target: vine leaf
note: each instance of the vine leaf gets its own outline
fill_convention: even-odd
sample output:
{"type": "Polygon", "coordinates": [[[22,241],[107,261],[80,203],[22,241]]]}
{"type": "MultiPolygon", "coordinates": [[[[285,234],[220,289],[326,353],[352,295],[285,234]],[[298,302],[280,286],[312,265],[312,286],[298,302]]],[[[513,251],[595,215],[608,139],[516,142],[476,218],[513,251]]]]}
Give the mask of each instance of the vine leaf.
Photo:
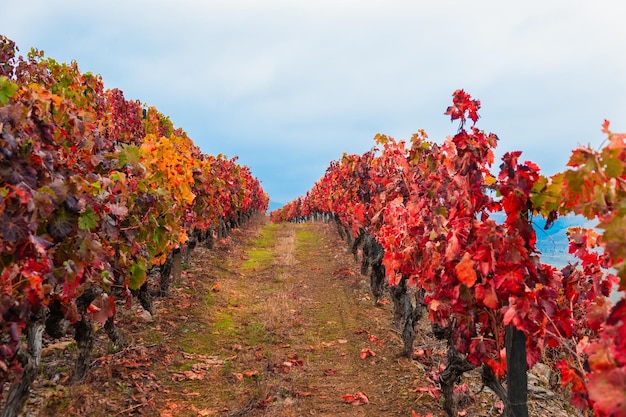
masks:
{"type": "Polygon", "coordinates": [[[463,256],[461,260],[455,268],[456,275],[460,282],[471,288],[475,283],[477,279],[477,275],[474,268],[475,262],[471,258],[471,256],[467,251],[463,256]]]}

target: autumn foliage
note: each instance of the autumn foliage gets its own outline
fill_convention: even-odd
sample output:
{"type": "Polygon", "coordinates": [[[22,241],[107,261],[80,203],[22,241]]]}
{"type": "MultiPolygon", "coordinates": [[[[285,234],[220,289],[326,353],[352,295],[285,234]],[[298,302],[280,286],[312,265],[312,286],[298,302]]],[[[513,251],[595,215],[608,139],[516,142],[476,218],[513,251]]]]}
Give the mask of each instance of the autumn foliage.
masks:
{"type": "Polygon", "coordinates": [[[536,163],[521,160],[521,152],[509,152],[503,156],[498,170],[493,170],[496,135],[475,128],[481,103],[462,90],[453,93],[453,103],[444,113],[459,124],[458,132],[441,143],[431,142],[422,130],[407,143],[382,135],[376,135],[376,147],[362,155],[346,155],[331,163],[326,172],[306,195],[271,213],[273,221],[300,219],[319,213],[336,218],[355,238],[363,229],[373,235],[385,251],[383,262],[389,284],[396,285],[403,276],[412,285],[424,291],[430,322],[451,329],[454,346],[474,365],[488,365],[499,378],[506,374],[505,326],[512,324],[526,335],[527,366],[532,367],[549,349],[560,351],[556,365],[562,376],[562,385],[571,387],[573,404],[582,407],[592,407],[598,416],[626,415],[626,368],[625,297],[613,306],[606,298],[620,279],[619,291],[626,291],[626,208],[626,135],[611,133],[607,121],[602,128],[608,139],[603,149],[579,148],[572,153],[568,170],[550,177],[542,176],[536,163]],[[542,262],[533,225],[538,215],[545,216],[547,228],[559,215],[575,213],[598,221],[598,231],[582,229],[569,230],[570,250],[580,261],[560,270],[542,262]]]}
{"type": "Polygon", "coordinates": [[[265,212],[269,199],[247,167],[238,165],[235,159],[203,154],[188,136],[154,108],[126,98],[119,89],[106,90],[99,76],[80,72],[76,63],[62,64],[44,56],[42,51],[32,50],[26,58],[17,55],[15,43],[0,36],[0,271],[1,297],[0,383],[19,379],[22,365],[17,354],[24,329],[52,303],[59,303],[66,319],[73,323],[81,319],[83,313],[76,305],[77,298],[89,288],[98,287],[109,295],[107,303],[89,305],[85,314],[102,313],[95,318],[102,321],[115,314],[112,289],[127,296],[144,283],[148,269],[163,262],[172,250],[184,247],[191,233],[255,212],[265,212]]]}

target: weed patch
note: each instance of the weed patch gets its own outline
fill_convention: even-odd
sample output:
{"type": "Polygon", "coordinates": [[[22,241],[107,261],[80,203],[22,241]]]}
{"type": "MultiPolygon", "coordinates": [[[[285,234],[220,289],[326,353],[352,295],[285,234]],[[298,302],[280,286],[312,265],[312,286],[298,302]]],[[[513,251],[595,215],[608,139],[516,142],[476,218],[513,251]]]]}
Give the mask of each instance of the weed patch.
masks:
{"type": "Polygon", "coordinates": [[[265,269],[271,266],[274,255],[273,249],[277,241],[280,225],[270,224],[265,226],[260,230],[260,235],[249,244],[246,248],[246,252],[247,258],[240,267],[245,270],[256,270],[265,269]]]}

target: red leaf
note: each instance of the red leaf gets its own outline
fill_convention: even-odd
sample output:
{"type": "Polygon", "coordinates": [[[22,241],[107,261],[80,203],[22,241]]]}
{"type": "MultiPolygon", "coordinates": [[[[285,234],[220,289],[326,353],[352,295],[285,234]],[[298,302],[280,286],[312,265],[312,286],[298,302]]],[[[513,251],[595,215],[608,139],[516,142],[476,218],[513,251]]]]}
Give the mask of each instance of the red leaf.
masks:
{"type": "Polygon", "coordinates": [[[87,308],[87,313],[89,317],[93,320],[97,322],[103,327],[108,319],[116,314],[116,308],[115,304],[114,297],[109,295],[105,293],[101,293],[87,308]]]}
{"type": "Polygon", "coordinates": [[[358,392],[352,395],[350,394],[343,395],[343,397],[342,397],[346,403],[349,403],[356,406],[369,403],[369,400],[367,396],[364,392],[358,392]]]}
{"type": "Polygon", "coordinates": [[[470,95],[466,93],[461,88],[453,93],[453,105],[447,108],[447,111],[443,114],[450,115],[452,121],[460,118],[463,124],[468,116],[475,124],[479,117],[477,112],[480,107],[480,100],[473,100],[470,95]]]}
{"type": "Polygon", "coordinates": [[[435,386],[431,384],[429,387],[418,387],[413,390],[413,392],[422,392],[426,393],[433,398],[437,400],[441,398],[441,389],[437,386],[435,386]]]}
{"type": "Polygon", "coordinates": [[[492,358],[487,360],[486,362],[492,369],[495,375],[501,378],[505,375],[506,371],[506,350],[502,349],[499,354],[499,358],[492,358]]]}
{"type": "Polygon", "coordinates": [[[622,298],[612,309],[608,319],[607,324],[614,325],[625,318],[626,318],[626,298],[622,298]]]}
{"type": "Polygon", "coordinates": [[[452,233],[447,243],[445,255],[447,261],[452,261],[457,258],[461,250],[459,240],[456,233],[452,233]]]}
{"type": "Polygon", "coordinates": [[[382,345],[382,341],[376,336],[371,334],[368,336],[368,340],[372,342],[377,344],[378,346],[382,345]]]}
{"type": "Polygon", "coordinates": [[[610,302],[606,298],[602,297],[596,297],[587,307],[587,323],[590,329],[591,329],[597,332],[604,323],[609,315],[609,310],[611,306],[610,302]]]}
{"type": "Polygon", "coordinates": [[[494,288],[489,284],[484,285],[476,285],[475,290],[476,299],[481,302],[487,307],[491,309],[496,309],[500,306],[498,298],[494,288]]]}
{"type": "Polygon", "coordinates": [[[365,207],[366,206],[361,203],[357,203],[355,206],[354,211],[354,215],[356,220],[358,220],[361,224],[365,223],[365,207]]]}
{"type": "Polygon", "coordinates": [[[594,402],[593,407],[598,415],[615,416],[622,416],[626,415],[626,368],[622,367],[613,369],[607,372],[595,372],[590,375],[588,385],[589,399],[594,402]]]}
{"type": "Polygon", "coordinates": [[[506,222],[508,224],[512,224],[519,220],[522,208],[522,201],[515,193],[511,193],[503,198],[503,203],[504,209],[507,215],[506,222]]]}

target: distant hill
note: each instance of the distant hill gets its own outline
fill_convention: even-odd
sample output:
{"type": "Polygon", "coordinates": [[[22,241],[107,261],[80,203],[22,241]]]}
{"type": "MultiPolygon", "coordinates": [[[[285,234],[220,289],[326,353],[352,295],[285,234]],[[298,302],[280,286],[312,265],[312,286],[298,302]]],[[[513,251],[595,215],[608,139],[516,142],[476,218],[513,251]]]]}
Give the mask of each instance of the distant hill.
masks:
{"type": "MultiPolygon", "coordinates": [[[[544,230],[546,220],[540,217],[536,217],[533,221],[533,225],[535,229],[537,238],[537,248],[541,253],[542,262],[552,265],[559,268],[565,266],[567,262],[576,260],[568,253],[568,241],[566,233],[568,228],[580,226],[592,228],[595,224],[581,216],[569,215],[558,218],[549,229],[544,230]]],[[[504,222],[505,217],[504,213],[491,213],[490,216],[499,223],[504,222]]]]}
{"type": "MultiPolygon", "coordinates": [[[[541,258],[542,262],[560,268],[566,266],[569,260],[573,263],[578,260],[568,253],[568,240],[566,234],[568,228],[575,227],[594,228],[597,222],[588,220],[582,216],[572,215],[562,217],[559,217],[552,226],[548,230],[544,230],[545,220],[539,217],[534,222],[537,239],[537,248],[541,253],[541,258]]],[[[615,287],[609,299],[615,304],[620,298],[622,294],[615,287]]],[[[616,273],[613,269],[612,273],[616,273]]]]}

